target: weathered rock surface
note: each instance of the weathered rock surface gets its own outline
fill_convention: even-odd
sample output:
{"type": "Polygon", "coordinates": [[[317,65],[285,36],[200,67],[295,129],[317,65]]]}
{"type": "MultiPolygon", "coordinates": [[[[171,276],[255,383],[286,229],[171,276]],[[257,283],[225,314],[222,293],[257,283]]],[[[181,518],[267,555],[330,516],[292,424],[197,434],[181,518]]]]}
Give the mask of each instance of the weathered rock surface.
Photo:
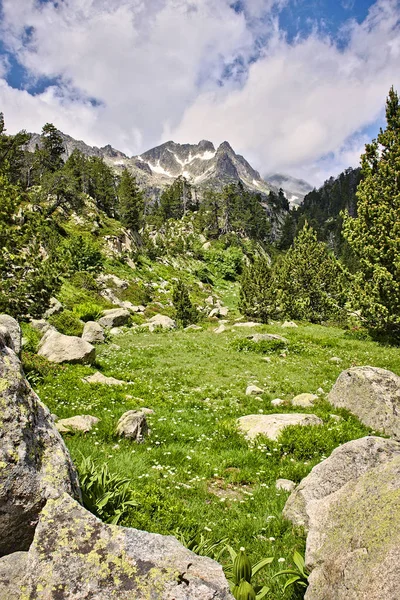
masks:
{"type": "Polygon", "coordinates": [[[51,298],[50,301],[50,305],[49,307],[44,314],[45,319],[55,314],[57,314],[63,311],[63,305],[55,298],[51,298]]]}
{"type": "Polygon", "coordinates": [[[255,334],[247,337],[247,338],[256,343],[264,341],[280,341],[286,343],[288,342],[288,340],[282,336],[281,336],[277,334],[255,334]]]}
{"type": "Polygon", "coordinates": [[[0,600],[20,600],[21,596],[20,591],[20,583],[26,573],[27,552],[19,551],[0,558],[0,600]]]}
{"type": "Polygon", "coordinates": [[[202,330],[202,327],[194,324],[185,327],[185,331],[189,331],[193,330],[194,331],[198,331],[202,330]]]}
{"type": "Polygon", "coordinates": [[[109,328],[116,327],[124,325],[128,323],[130,319],[130,312],[125,308],[119,308],[115,309],[109,309],[102,312],[103,316],[97,321],[102,327],[109,328]]]}
{"type": "Polygon", "coordinates": [[[330,457],[315,467],[290,496],[284,510],[284,515],[298,525],[304,521],[308,528],[306,551],[306,564],[312,571],[305,600],[397,600],[400,578],[397,566],[400,555],[400,444],[392,440],[373,437],[367,437],[347,443],[335,450],[330,457]]]}
{"type": "Polygon", "coordinates": [[[39,346],[38,354],[47,358],[50,362],[61,363],[67,362],[72,363],[90,364],[94,362],[96,354],[96,348],[81,338],[74,336],[67,336],[55,331],[49,330],[43,337],[39,346]]]}
{"type": "Polygon", "coordinates": [[[117,435],[131,439],[139,443],[142,442],[148,433],[148,426],[145,414],[151,414],[152,411],[149,413],[147,408],[147,411],[143,410],[132,410],[128,411],[122,415],[118,422],[116,430],[117,435]]]}
{"type": "Polygon", "coordinates": [[[41,333],[44,334],[48,332],[49,331],[56,331],[56,328],[49,323],[44,319],[41,319],[35,320],[34,319],[30,321],[30,325],[35,329],[41,333]]]}
{"type": "Polygon", "coordinates": [[[147,324],[145,324],[149,326],[150,331],[152,331],[158,326],[168,330],[177,328],[176,322],[171,318],[165,315],[157,314],[151,318],[147,324]]]}
{"type": "Polygon", "coordinates": [[[254,385],[249,385],[246,389],[246,395],[259,395],[264,393],[264,390],[254,385]]]}
{"type": "Polygon", "coordinates": [[[93,427],[99,422],[99,418],[89,415],[76,415],[76,416],[64,419],[58,419],[56,423],[57,430],[61,433],[72,433],[78,431],[86,433],[92,430],[93,427]]]}
{"type": "Polygon", "coordinates": [[[114,385],[126,385],[128,382],[117,379],[113,377],[108,377],[99,372],[93,374],[82,379],[84,382],[92,384],[114,385]]]}
{"type": "Polygon", "coordinates": [[[285,479],[278,479],[275,485],[276,489],[285,491],[290,492],[291,492],[295,489],[296,485],[296,483],[291,480],[285,479]]]}
{"type": "Polygon", "coordinates": [[[254,322],[238,322],[233,325],[234,327],[238,327],[251,328],[257,327],[262,325],[262,323],[254,322]]]}
{"type": "Polygon", "coordinates": [[[295,322],[291,321],[286,321],[280,326],[283,328],[297,328],[298,326],[295,322]]]}
{"type": "Polygon", "coordinates": [[[12,597],[7,596],[7,600],[18,600],[22,597],[33,600],[44,597],[48,600],[109,600],[113,598],[120,600],[232,600],[228,585],[220,565],[210,559],[193,554],[172,537],[104,524],[65,494],[55,500],[49,500],[41,515],[33,543],[26,557],[25,575],[15,583],[20,595],[12,597]]]}
{"type": "Polygon", "coordinates": [[[390,371],[374,367],[365,366],[351,368],[341,373],[328,396],[328,400],[333,406],[347,409],[358,417],[362,423],[372,428],[383,432],[395,439],[400,439],[400,377],[390,371]]]}
{"type": "Polygon", "coordinates": [[[28,548],[32,540],[39,515],[46,499],[64,491],[79,498],[80,492],[76,473],[64,443],[54,424],[48,409],[42,404],[24,377],[19,359],[14,352],[6,347],[0,336],[0,556],[28,548]]]}
{"type": "Polygon", "coordinates": [[[319,425],[323,424],[322,420],[314,414],[292,413],[290,414],[274,414],[268,415],[258,414],[243,416],[238,419],[238,425],[240,430],[250,439],[254,439],[256,436],[261,434],[273,440],[277,440],[284,428],[290,425],[319,425]]]}
{"type": "Polygon", "coordinates": [[[130,283],[124,280],[123,280],[112,274],[100,274],[96,279],[97,283],[101,285],[106,285],[110,283],[111,282],[115,287],[123,290],[128,288],[129,284],[130,283]]]}
{"type": "Polygon", "coordinates": [[[217,334],[221,334],[228,330],[224,324],[220,324],[218,328],[214,329],[214,333],[217,334]]]}
{"type": "Polygon", "coordinates": [[[82,335],[82,339],[87,342],[91,344],[98,343],[104,343],[105,339],[103,327],[97,322],[93,321],[89,321],[85,323],[84,328],[82,335]]]}
{"type": "Polygon", "coordinates": [[[6,314],[0,314],[0,328],[2,328],[3,337],[6,338],[7,346],[14,350],[16,354],[20,354],[22,343],[22,338],[21,329],[18,322],[12,317],[6,314]]]}
{"type": "Polygon", "coordinates": [[[312,407],[316,400],[318,400],[318,396],[314,394],[307,393],[303,393],[296,396],[292,399],[291,403],[293,406],[302,407],[312,407]]]}

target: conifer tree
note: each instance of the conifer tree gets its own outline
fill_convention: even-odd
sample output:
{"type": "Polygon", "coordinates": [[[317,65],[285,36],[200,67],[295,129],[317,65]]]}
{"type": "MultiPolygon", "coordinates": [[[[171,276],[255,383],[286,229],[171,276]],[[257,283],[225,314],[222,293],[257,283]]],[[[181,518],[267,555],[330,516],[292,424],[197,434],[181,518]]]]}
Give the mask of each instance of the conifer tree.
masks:
{"type": "Polygon", "coordinates": [[[182,280],[178,280],[175,284],[173,290],[173,296],[172,300],[176,313],[176,319],[181,326],[185,327],[190,324],[197,323],[199,315],[196,309],[192,304],[187,287],[182,280]]]}
{"type": "Polygon", "coordinates": [[[245,315],[265,323],[273,316],[275,309],[274,295],[271,289],[271,269],[269,260],[265,257],[259,257],[244,269],[241,279],[241,286],[239,296],[239,309],[245,315]]]}
{"type": "Polygon", "coordinates": [[[385,130],[380,130],[377,139],[366,145],[365,152],[361,157],[362,167],[362,178],[357,191],[358,205],[358,214],[356,218],[352,218],[347,214],[344,219],[344,235],[359,260],[359,271],[355,277],[353,292],[353,303],[359,308],[371,331],[388,336],[399,342],[400,338],[400,104],[398,95],[392,87],[386,102],[386,115],[387,125],[385,130]]]}
{"type": "Polygon", "coordinates": [[[135,177],[125,168],[122,173],[118,187],[118,191],[121,222],[129,229],[133,232],[138,232],[143,223],[144,203],[144,195],[137,185],[135,177]]]}

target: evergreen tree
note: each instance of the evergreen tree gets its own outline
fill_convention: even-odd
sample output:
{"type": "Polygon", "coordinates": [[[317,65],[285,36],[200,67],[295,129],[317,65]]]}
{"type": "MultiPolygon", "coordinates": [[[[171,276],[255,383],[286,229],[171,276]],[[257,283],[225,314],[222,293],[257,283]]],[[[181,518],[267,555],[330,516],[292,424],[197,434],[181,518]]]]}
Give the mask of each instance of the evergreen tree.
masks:
{"type": "Polygon", "coordinates": [[[372,332],[387,335],[399,342],[400,338],[400,104],[398,94],[391,88],[386,104],[386,115],[387,125],[385,130],[381,129],[376,140],[366,145],[365,152],[362,156],[362,179],[357,190],[358,208],[357,218],[352,218],[347,214],[344,220],[344,235],[359,259],[359,271],[355,277],[353,296],[354,303],[361,309],[361,313],[372,332]]]}
{"type": "Polygon", "coordinates": [[[271,269],[269,261],[266,257],[259,257],[252,263],[245,267],[241,279],[241,284],[239,298],[239,308],[242,313],[248,317],[267,323],[275,311],[275,302],[274,296],[271,292],[271,269]]]}
{"type": "Polygon", "coordinates": [[[192,305],[187,287],[182,280],[178,280],[173,287],[173,295],[172,299],[176,314],[176,319],[180,325],[184,327],[197,322],[199,317],[197,309],[192,305]]]}
{"type": "Polygon", "coordinates": [[[144,195],[137,185],[135,177],[125,168],[122,173],[118,187],[119,205],[121,222],[129,229],[133,232],[138,232],[143,223],[144,203],[144,195]]]}
{"type": "Polygon", "coordinates": [[[163,191],[160,198],[159,207],[159,213],[163,221],[170,219],[181,219],[189,211],[195,210],[197,206],[193,198],[192,189],[188,181],[184,177],[180,176],[173,182],[173,184],[163,191]]]}
{"type": "Polygon", "coordinates": [[[13,184],[17,184],[21,180],[24,167],[25,154],[23,147],[28,143],[30,136],[24,131],[22,131],[13,136],[7,135],[5,125],[3,113],[0,113],[0,173],[6,175],[8,181],[13,184]]]}
{"type": "Polygon", "coordinates": [[[40,182],[45,172],[55,172],[63,166],[63,162],[62,155],[64,154],[65,150],[62,137],[60,133],[53,124],[47,123],[42,127],[41,143],[41,147],[36,146],[35,155],[36,168],[38,175],[38,179],[40,182]]]}
{"type": "Polygon", "coordinates": [[[88,193],[95,201],[98,208],[106,213],[110,217],[115,217],[118,211],[116,185],[115,175],[112,169],[100,158],[95,156],[89,158],[87,162],[88,176],[88,193]]]}

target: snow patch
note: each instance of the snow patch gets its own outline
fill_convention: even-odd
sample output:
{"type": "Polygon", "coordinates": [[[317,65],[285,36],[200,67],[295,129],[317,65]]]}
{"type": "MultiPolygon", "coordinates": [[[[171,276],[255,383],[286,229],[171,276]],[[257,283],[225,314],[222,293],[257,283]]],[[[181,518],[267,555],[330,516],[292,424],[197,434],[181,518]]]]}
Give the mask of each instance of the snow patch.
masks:
{"type": "Polygon", "coordinates": [[[147,162],[148,165],[152,171],[152,172],[172,178],[176,177],[175,176],[163,168],[160,164],[160,160],[158,160],[156,165],[153,165],[149,162],[147,162]]]}
{"type": "Polygon", "coordinates": [[[190,151],[188,157],[189,158],[182,160],[172,151],[173,150],[167,149],[174,157],[177,163],[184,167],[192,162],[197,159],[202,160],[210,160],[215,157],[216,153],[216,150],[215,152],[211,151],[206,151],[202,154],[198,154],[192,155],[190,151]]]}

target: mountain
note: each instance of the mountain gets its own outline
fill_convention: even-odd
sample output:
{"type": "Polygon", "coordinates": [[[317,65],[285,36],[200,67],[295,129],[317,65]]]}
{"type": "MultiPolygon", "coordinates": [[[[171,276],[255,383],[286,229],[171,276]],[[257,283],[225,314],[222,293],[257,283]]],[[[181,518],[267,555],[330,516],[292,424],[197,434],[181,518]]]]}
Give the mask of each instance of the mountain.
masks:
{"type": "Polygon", "coordinates": [[[313,186],[306,181],[282,174],[275,174],[270,176],[266,177],[267,184],[276,188],[282,188],[289,203],[292,208],[301,205],[306,195],[313,190],[313,186]]]}

